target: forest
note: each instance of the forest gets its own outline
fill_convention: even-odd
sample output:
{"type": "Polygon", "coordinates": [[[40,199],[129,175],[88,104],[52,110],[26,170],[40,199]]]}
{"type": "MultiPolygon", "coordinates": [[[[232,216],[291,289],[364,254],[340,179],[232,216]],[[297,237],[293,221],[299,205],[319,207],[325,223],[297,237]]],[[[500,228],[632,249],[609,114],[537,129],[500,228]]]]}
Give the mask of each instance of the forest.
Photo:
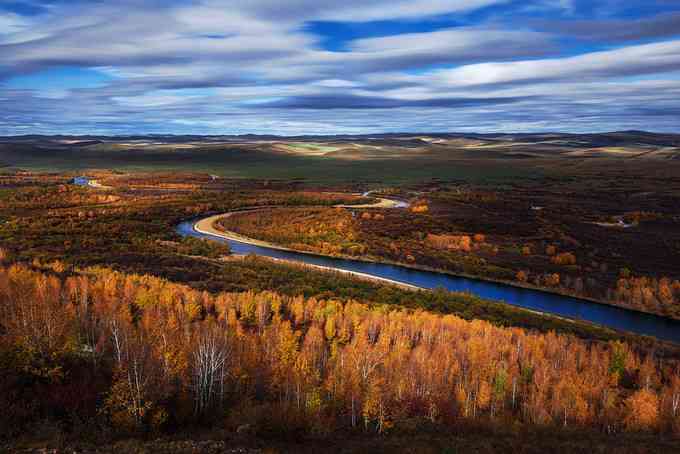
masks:
{"type": "MultiPolygon", "coordinates": [[[[484,188],[434,184],[390,188],[377,194],[411,201],[408,209],[352,208],[374,201],[353,184],[321,186],[270,180],[217,180],[199,174],[102,174],[95,175],[107,190],[70,185],[71,175],[16,174],[3,176],[0,197],[0,406],[0,445],[100,446],[133,443],[110,451],[162,452],[159,444],[203,437],[236,446],[326,449],[353,444],[358,451],[421,446],[424,452],[441,452],[453,445],[483,453],[506,446],[544,448],[559,445],[568,453],[620,443],[621,451],[647,445],[662,451],[676,446],[680,430],[680,349],[673,344],[522,309],[469,294],[409,289],[264,258],[234,254],[226,244],[179,236],[174,229],[179,222],[211,214],[245,210],[222,220],[222,227],[297,249],[420,266],[546,288],[532,279],[560,273],[551,291],[573,293],[578,278],[624,305],[636,299],[672,314],[677,304],[677,278],[670,262],[652,274],[645,255],[636,263],[616,255],[606,264],[603,250],[590,257],[588,241],[577,247],[550,230],[532,237],[523,231],[509,232],[488,204],[477,218],[452,199],[494,204],[500,193],[484,188]],[[585,256],[599,263],[584,265],[585,256]]],[[[645,228],[662,218],[642,215],[625,219],[645,228]]],[[[604,215],[592,222],[610,222],[604,215]]]]}
{"type": "Polygon", "coordinates": [[[210,293],[146,275],[125,274],[101,267],[75,270],[52,265],[39,270],[22,265],[7,264],[0,269],[0,346],[2,426],[5,436],[18,435],[37,420],[50,420],[83,436],[88,431],[94,436],[105,427],[118,433],[161,433],[190,425],[217,425],[266,437],[325,437],[338,431],[385,434],[432,426],[439,430],[474,431],[476,427],[552,428],[559,431],[573,428],[610,434],[638,432],[669,436],[680,433],[680,380],[678,360],[641,352],[627,342],[592,343],[572,336],[493,326],[488,322],[382,305],[370,307],[360,302],[285,296],[274,292],[210,293]]]}

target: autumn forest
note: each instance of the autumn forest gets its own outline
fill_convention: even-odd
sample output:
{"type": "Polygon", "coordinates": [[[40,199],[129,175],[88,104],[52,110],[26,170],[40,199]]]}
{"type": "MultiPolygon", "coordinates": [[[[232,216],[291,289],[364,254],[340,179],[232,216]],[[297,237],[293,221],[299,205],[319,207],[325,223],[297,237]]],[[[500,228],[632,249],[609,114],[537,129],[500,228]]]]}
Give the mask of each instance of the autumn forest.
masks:
{"type": "MultiPolygon", "coordinates": [[[[438,272],[535,291],[580,298],[582,302],[661,316],[660,320],[680,319],[680,276],[678,262],[677,178],[667,180],[666,189],[644,198],[630,197],[630,187],[584,176],[577,185],[567,177],[497,182],[435,181],[388,186],[348,181],[334,184],[268,179],[228,179],[201,173],[92,172],[84,185],[71,173],[8,172],[0,176],[0,418],[0,448],[48,446],[84,450],[105,446],[112,452],[183,452],[176,443],[188,443],[187,452],[223,452],[230,447],[278,452],[347,449],[351,451],[478,452],[538,452],[558,446],[563,452],[642,452],[677,449],[680,438],[680,346],[669,341],[463,293],[422,288],[310,266],[289,259],[239,252],[244,243],[219,241],[220,235],[263,246],[438,272]],[[208,216],[217,216],[209,237],[192,229],[208,216]],[[192,226],[191,236],[177,228],[184,222],[192,226]],[[616,212],[624,198],[630,210],[616,212]]],[[[636,187],[650,190],[656,182],[637,177],[636,187]]]]}

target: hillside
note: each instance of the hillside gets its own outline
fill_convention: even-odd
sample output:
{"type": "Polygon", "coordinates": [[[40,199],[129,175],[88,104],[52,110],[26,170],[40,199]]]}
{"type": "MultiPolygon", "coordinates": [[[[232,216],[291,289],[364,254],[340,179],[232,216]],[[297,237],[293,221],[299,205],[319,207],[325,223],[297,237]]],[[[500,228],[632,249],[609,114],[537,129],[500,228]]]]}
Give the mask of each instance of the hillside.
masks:
{"type": "Polygon", "coordinates": [[[316,181],[379,180],[387,182],[420,181],[429,179],[464,180],[504,179],[511,177],[526,177],[561,171],[566,165],[584,171],[613,166],[651,171],[673,168],[680,160],[680,135],[631,132],[597,134],[393,134],[362,136],[313,136],[291,137],[255,136],[142,136],[120,137],[86,136],[21,136],[0,138],[0,164],[8,168],[44,171],[82,171],[86,169],[109,169],[122,171],[167,170],[198,171],[227,177],[282,178],[298,178],[316,181]]]}

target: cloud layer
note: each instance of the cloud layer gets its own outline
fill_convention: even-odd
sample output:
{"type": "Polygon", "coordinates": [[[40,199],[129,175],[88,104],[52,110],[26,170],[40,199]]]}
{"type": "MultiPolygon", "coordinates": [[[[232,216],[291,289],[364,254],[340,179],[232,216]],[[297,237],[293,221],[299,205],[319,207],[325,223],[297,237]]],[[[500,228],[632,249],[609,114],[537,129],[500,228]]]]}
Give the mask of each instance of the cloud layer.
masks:
{"type": "Polygon", "coordinates": [[[0,134],[49,133],[235,133],[294,134],[387,132],[392,131],[581,131],[627,129],[678,131],[680,123],[680,6],[661,0],[636,1],[492,0],[344,0],[241,1],[217,0],[123,0],[118,2],[22,0],[0,8],[0,134]],[[336,29],[352,30],[352,36],[337,35],[336,29]],[[343,46],[327,46],[333,39],[343,46]]]}

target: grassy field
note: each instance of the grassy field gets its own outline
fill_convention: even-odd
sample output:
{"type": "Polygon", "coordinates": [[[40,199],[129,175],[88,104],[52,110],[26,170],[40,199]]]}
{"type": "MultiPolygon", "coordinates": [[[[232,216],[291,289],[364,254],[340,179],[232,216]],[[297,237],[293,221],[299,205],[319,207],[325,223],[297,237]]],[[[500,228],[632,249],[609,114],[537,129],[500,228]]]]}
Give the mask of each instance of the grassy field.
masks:
{"type": "Polygon", "coordinates": [[[358,182],[386,184],[421,183],[435,180],[477,183],[512,181],[550,176],[559,177],[618,172],[672,177],[680,164],[680,136],[634,132],[587,135],[549,134],[545,135],[505,134],[491,136],[444,134],[428,136],[407,134],[347,137],[306,137],[288,138],[269,136],[238,136],[66,137],[0,137],[0,167],[47,172],[84,172],[92,168],[128,172],[196,172],[231,178],[302,180],[314,183],[358,182]]]}
{"type": "Polygon", "coordinates": [[[458,180],[481,182],[490,179],[496,181],[508,179],[540,176],[540,171],[517,165],[509,166],[504,160],[460,160],[443,157],[420,157],[374,160],[356,160],[336,159],[320,156],[306,156],[255,150],[240,149],[232,147],[224,149],[128,150],[108,150],[84,148],[57,149],[53,150],[16,146],[0,148],[0,162],[10,167],[45,172],[84,171],[88,169],[107,169],[127,172],[170,171],[201,172],[232,178],[283,179],[302,179],[318,183],[352,181],[375,182],[395,184],[437,179],[449,181],[458,180]]]}

